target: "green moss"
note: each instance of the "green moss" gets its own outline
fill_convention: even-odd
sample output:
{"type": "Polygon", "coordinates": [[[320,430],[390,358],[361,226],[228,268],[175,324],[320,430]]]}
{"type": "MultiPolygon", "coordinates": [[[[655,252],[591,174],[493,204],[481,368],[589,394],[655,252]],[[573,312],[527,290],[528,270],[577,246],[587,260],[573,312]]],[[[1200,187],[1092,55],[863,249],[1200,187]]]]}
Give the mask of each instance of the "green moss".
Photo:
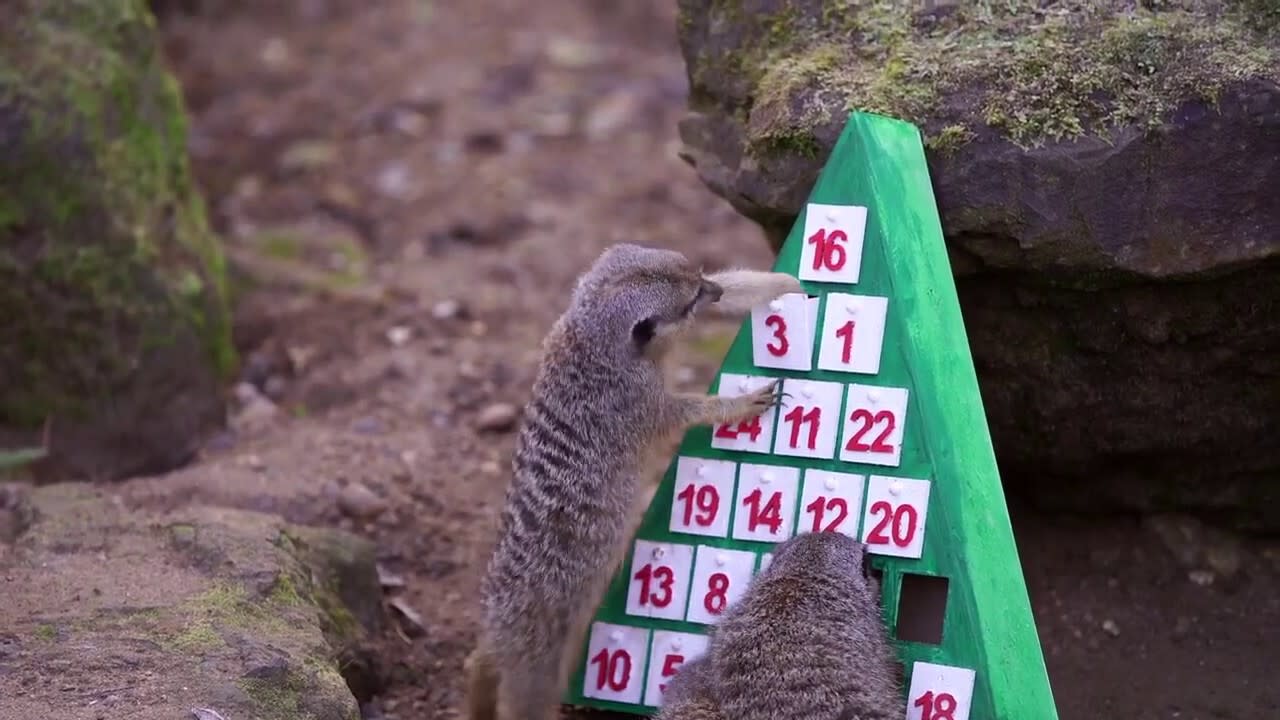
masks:
{"type": "Polygon", "coordinates": [[[945,156],[951,155],[958,149],[972,140],[975,136],[973,132],[963,125],[948,125],[935,134],[926,137],[925,141],[926,147],[938,152],[945,156]]]}
{"type": "Polygon", "coordinates": [[[13,229],[42,252],[0,262],[0,316],[33,319],[11,326],[5,344],[22,349],[31,362],[15,370],[21,392],[4,392],[0,415],[19,424],[34,425],[50,414],[82,418],[87,401],[135,371],[150,349],[194,338],[205,346],[210,367],[226,378],[235,364],[226,294],[224,261],[187,168],[185,115],[180,91],[159,60],[151,15],[144,0],[65,0],[44,3],[16,0],[0,16],[0,104],[15,110],[22,125],[21,141],[0,170],[0,247],[6,247],[13,229]],[[42,314],[31,313],[32,298],[39,298],[42,314]]]}
{"type": "Polygon", "coordinates": [[[270,601],[283,606],[300,606],[304,604],[304,600],[299,594],[291,575],[286,572],[281,572],[273,585],[269,597],[270,601]]]}
{"type": "Polygon", "coordinates": [[[57,629],[53,624],[43,623],[36,626],[34,633],[35,637],[43,641],[51,642],[57,638],[57,629]]]}
{"type": "Polygon", "coordinates": [[[166,644],[169,648],[186,653],[203,653],[224,645],[223,639],[213,628],[208,619],[200,619],[186,628],[166,644]]]}
{"type": "Polygon", "coordinates": [[[1045,9],[1039,0],[974,0],[930,20],[917,4],[883,0],[827,0],[817,9],[798,14],[791,3],[771,3],[774,12],[747,13],[735,2],[712,2],[703,23],[702,53],[690,58],[693,105],[716,103],[745,122],[748,147],[753,153],[777,152],[809,157],[818,129],[844,121],[831,115],[834,109],[867,111],[903,118],[927,129],[935,150],[948,153],[974,137],[979,124],[988,124],[1019,144],[1030,145],[1092,133],[1102,135],[1115,125],[1157,126],[1187,99],[1213,103],[1230,84],[1257,76],[1280,82],[1280,63],[1276,43],[1263,41],[1253,31],[1273,31],[1280,22],[1280,0],[1235,0],[1231,2],[1145,2],[1147,8],[1130,9],[1130,3],[1062,0],[1045,9]]]}

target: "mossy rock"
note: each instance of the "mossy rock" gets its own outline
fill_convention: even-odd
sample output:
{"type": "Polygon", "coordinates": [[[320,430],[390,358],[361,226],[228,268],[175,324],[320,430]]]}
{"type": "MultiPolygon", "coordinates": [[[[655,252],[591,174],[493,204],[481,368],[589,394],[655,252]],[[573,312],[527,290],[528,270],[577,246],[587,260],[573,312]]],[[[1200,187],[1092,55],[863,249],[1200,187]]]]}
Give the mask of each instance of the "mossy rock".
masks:
{"type": "Polygon", "coordinates": [[[1034,501],[1092,511],[1174,509],[1219,513],[1246,527],[1280,530],[1280,444],[1280,231],[1280,16],[1277,0],[1018,0],[916,3],[890,0],[679,0],[678,31],[690,81],[689,112],[680,125],[686,156],[708,186],[763,226],[775,248],[790,230],[851,110],[902,117],[921,127],[983,397],[1006,485],[1034,501]]]}
{"type": "Polygon", "coordinates": [[[192,455],[202,434],[223,424],[222,383],[233,366],[223,258],[188,169],[184,110],[179,89],[161,61],[151,12],[143,0],[11,0],[0,5],[0,318],[0,448],[35,445],[46,425],[51,431],[50,455],[36,466],[44,473],[109,479],[170,469],[192,455]]]}
{"type": "Polygon", "coordinates": [[[383,621],[372,543],[340,531],[295,527],[272,515],[200,505],[165,514],[130,510],[101,489],[84,483],[66,483],[7,493],[7,505],[19,507],[33,520],[18,536],[0,541],[0,572],[7,580],[0,620],[10,650],[0,658],[0,693],[14,717],[95,718],[100,711],[144,720],[189,717],[191,707],[211,708],[229,720],[359,720],[358,701],[346,679],[353,676],[353,662],[367,662],[369,633],[383,621]],[[287,538],[309,537],[304,550],[287,538]]]}

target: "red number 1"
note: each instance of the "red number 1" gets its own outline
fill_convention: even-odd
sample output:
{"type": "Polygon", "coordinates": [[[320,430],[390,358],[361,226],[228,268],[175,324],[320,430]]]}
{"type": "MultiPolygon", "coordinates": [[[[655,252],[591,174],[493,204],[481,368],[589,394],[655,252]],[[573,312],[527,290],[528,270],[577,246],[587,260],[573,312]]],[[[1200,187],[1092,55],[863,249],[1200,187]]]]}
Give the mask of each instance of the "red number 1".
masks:
{"type": "Polygon", "coordinates": [[[922,708],[921,720],[953,720],[957,704],[954,696],[948,693],[940,693],[936,695],[931,691],[929,691],[914,701],[913,706],[922,708]]]}
{"type": "Polygon", "coordinates": [[[838,229],[827,233],[825,229],[820,229],[806,240],[815,246],[813,269],[818,270],[825,268],[832,271],[838,271],[844,266],[847,256],[845,248],[836,241],[843,242],[847,240],[847,234],[838,229]]]}
{"type": "Polygon", "coordinates": [[[836,330],[835,335],[844,340],[842,351],[842,362],[846,364],[850,362],[854,336],[855,322],[850,320],[836,330]]]}

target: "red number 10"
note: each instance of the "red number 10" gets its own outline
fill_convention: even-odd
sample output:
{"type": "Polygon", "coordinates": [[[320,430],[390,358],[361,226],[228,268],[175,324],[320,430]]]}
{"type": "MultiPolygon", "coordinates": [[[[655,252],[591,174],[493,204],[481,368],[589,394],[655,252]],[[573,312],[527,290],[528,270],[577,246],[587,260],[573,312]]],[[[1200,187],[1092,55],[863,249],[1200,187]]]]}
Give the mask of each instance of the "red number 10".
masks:
{"type": "Polygon", "coordinates": [[[843,267],[847,258],[846,250],[841,243],[847,240],[847,234],[838,229],[827,233],[825,229],[820,229],[807,239],[808,243],[816,246],[813,263],[813,270],[821,270],[824,266],[827,270],[838,271],[843,267]]]}
{"type": "Polygon", "coordinates": [[[914,701],[913,706],[922,708],[921,720],[953,720],[957,704],[954,696],[948,693],[940,693],[935,696],[932,691],[928,691],[914,701]]]}
{"type": "Polygon", "coordinates": [[[607,647],[591,658],[591,663],[599,665],[596,681],[597,689],[603,689],[607,683],[609,688],[616,692],[624,691],[627,687],[631,671],[632,662],[629,653],[623,649],[617,649],[611,655],[607,647]]]}

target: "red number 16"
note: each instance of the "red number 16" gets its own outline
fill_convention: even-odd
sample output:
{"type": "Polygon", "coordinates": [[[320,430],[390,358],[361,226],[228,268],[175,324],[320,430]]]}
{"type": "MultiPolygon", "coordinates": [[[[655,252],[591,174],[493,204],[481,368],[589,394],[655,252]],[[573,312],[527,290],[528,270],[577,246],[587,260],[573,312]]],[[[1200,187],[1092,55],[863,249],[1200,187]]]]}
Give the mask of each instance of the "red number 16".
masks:
{"type": "Polygon", "coordinates": [[[815,250],[813,264],[813,270],[820,270],[824,268],[831,271],[839,271],[845,264],[847,257],[847,253],[842,243],[847,241],[847,234],[840,230],[834,230],[829,233],[824,229],[820,229],[806,240],[810,244],[815,245],[815,250]]]}

